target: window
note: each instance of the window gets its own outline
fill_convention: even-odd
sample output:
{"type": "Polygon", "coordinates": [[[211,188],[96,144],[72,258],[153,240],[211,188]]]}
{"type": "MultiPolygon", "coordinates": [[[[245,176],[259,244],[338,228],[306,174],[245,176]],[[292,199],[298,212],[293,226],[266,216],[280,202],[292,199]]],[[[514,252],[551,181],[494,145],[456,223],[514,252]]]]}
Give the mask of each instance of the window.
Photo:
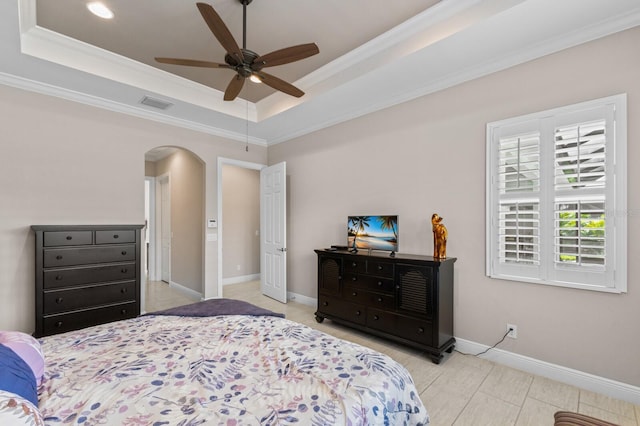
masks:
{"type": "Polygon", "coordinates": [[[626,292],[626,178],[626,94],[610,97],[487,124],[487,242],[486,263],[487,275],[496,278],[612,292],[626,292]]]}

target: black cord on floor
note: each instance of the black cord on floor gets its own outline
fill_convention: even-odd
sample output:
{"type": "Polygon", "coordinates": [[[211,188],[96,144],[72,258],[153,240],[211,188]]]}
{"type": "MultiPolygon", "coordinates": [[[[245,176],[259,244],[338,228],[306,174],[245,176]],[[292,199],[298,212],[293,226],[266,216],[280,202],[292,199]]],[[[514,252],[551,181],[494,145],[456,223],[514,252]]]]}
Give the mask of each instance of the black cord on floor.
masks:
{"type": "Polygon", "coordinates": [[[477,357],[486,353],[491,349],[495,348],[498,345],[504,341],[507,336],[512,330],[510,328],[497,343],[483,351],[477,354],[465,353],[455,349],[455,351],[463,355],[468,355],[477,357]]]}

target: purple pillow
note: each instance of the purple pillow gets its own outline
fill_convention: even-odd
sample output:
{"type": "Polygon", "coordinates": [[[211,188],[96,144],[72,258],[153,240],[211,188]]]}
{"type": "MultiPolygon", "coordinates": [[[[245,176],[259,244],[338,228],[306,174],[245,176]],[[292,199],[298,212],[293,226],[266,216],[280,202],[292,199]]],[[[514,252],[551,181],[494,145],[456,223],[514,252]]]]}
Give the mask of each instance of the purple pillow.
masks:
{"type": "Polygon", "coordinates": [[[38,402],[36,380],[30,367],[24,360],[11,349],[0,343],[0,390],[7,391],[18,395],[34,404],[37,408],[38,402]]]}
{"type": "Polygon", "coordinates": [[[28,334],[16,331],[0,331],[0,343],[11,349],[24,360],[31,369],[36,379],[37,386],[40,386],[44,370],[44,358],[39,341],[28,334]]]}

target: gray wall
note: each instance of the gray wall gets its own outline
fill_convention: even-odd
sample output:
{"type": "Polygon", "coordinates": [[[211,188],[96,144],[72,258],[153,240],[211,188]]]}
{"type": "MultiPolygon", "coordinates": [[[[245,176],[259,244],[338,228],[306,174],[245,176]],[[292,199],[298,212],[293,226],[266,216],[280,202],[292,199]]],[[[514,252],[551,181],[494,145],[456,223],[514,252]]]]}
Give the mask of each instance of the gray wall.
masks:
{"type": "Polygon", "coordinates": [[[505,350],[638,386],[640,382],[640,340],[636,338],[640,315],[640,263],[633,261],[640,256],[640,169],[634,166],[640,159],[640,85],[638,77],[640,68],[640,27],[586,44],[323,130],[269,148],[269,165],[286,160],[289,181],[288,242],[288,290],[310,297],[316,297],[316,259],[313,249],[345,242],[345,222],[349,214],[399,214],[400,252],[432,254],[431,213],[439,212],[449,230],[448,255],[458,258],[455,268],[455,336],[490,346],[503,336],[507,322],[518,326],[518,340],[507,339],[501,346],[505,350]],[[628,159],[629,163],[628,218],[628,294],[612,294],[490,279],[485,276],[485,130],[488,122],[625,92],[628,94],[628,159]]]}

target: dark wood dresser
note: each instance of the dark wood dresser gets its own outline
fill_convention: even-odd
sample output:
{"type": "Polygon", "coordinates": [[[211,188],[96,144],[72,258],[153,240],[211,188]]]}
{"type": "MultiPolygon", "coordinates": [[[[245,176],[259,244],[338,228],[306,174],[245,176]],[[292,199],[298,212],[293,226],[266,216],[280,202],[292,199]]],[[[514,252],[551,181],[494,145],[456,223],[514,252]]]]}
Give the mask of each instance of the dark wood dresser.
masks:
{"type": "Polygon", "coordinates": [[[34,225],[35,239],[36,328],[34,336],[41,337],[122,319],[132,318],[140,315],[141,245],[141,225],[81,225],[77,226],[61,225],[34,225]]]}
{"type": "Polygon", "coordinates": [[[443,352],[452,352],[455,342],[453,335],[453,268],[456,258],[449,258],[439,261],[427,256],[396,254],[393,258],[387,253],[365,254],[364,250],[357,253],[345,251],[315,250],[318,258],[318,307],[315,318],[320,323],[326,318],[345,325],[424,350],[429,354],[433,362],[438,364],[443,357],[443,352]]]}

